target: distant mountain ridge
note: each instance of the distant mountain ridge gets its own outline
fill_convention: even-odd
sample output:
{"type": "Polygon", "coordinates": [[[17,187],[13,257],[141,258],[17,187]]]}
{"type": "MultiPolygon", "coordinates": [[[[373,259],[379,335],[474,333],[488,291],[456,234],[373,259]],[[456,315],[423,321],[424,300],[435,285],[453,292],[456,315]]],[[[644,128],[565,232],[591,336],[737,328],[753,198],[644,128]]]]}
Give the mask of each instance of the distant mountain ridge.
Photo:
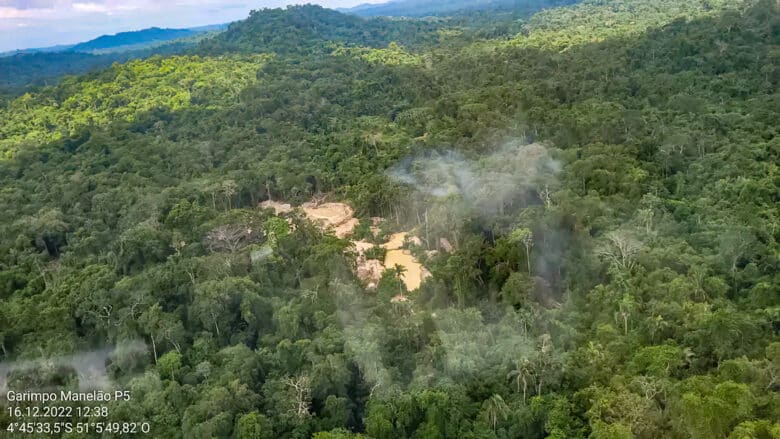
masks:
{"type": "Polygon", "coordinates": [[[170,55],[184,52],[193,49],[201,40],[227,28],[228,24],[220,24],[182,29],[173,29],[153,28],[102,36],[89,41],[73,45],[62,45],[0,53],[0,93],[5,89],[11,89],[25,85],[44,85],[52,83],[64,75],[81,74],[108,66],[115,62],[125,62],[132,59],[142,58],[154,55],[170,55]]]}
{"type": "Polygon", "coordinates": [[[0,58],[3,57],[16,55],[21,54],[49,53],[65,52],[69,50],[75,45],[71,44],[69,45],[60,45],[45,47],[14,50],[12,51],[0,52],[0,58]]]}
{"type": "Polygon", "coordinates": [[[203,26],[177,29],[153,27],[134,31],[122,32],[111,35],[104,35],[85,42],[68,45],[60,45],[48,47],[25,49],[0,53],[0,57],[24,54],[45,53],[56,53],[71,52],[95,54],[139,49],[170,42],[211,32],[226,30],[229,24],[216,24],[203,26]]]}
{"type": "Polygon", "coordinates": [[[88,52],[124,46],[153,43],[188,37],[194,35],[199,32],[188,29],[176,29],[152,27],[147,29],[137,31],[123,32],[112,35],[104,35],[92,40],[74,46],[69,50],[77,52],[88,52]]]}

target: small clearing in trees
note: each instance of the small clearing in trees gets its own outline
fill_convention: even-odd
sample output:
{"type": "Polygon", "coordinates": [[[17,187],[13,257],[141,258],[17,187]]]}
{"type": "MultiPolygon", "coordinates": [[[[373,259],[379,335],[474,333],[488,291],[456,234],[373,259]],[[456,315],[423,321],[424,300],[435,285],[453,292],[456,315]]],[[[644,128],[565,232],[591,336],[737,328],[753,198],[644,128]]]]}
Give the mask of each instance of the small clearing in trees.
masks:
{"type": "Polygon", "coordinates": [[[359,224],[359,220],[354,217],[354,211],[349,205],[342,203],[329,203],[319,204],[311,202],[304,203],[301,207],[308,218],[314,222],[320,224],[326,230],[332,230],[337,238],[345,238],[353,233],[355,227],[359,224]]]}
{"type": "Polygon", "coordinates": [[[272,209],[275,211],[276,215],[280,215],[292,212],[293,208],[291,204],[284,203],[268,200],[260,203],[260,207],[264,209],[272,209]]]}
{"type": "Polygon", "coordinates": [[[385,259],[384,266],[391,269],[398,265],[404,268],[405,272],[400,275],[406,286],[408,291],[413,291],[419,288],[423,281],[431,275],[429,271],[413,256],[409,250],[403,248],[404,244],[407,239],[413,243],[420,242],[418,238],[411,236],[405,232],[393,234],[387,243],[382,245],[387,251],[385,259]]]}
{"type": "MultiPolygon", "coordinates": [[[[366,241],[351,241],[357,256],[356,275],[371,289],[376,288],[383,272],[387,269],[392,269],[397,265],[403,267],[404,271],[400,276],[408,291],[417,290],[425,279],[430,277],[430,273],[404,246],[407,241],[412,244],[421,245],[420,239],[405,232],[392,234],[387,243],[381,245],[387,250],[384,262],[378,260],[365,258],[365,253],[375,245],[366,241]]],[[[300,207],[308,219],[319,225],[325,232],[331,232],[337,237],[343,239],[352,235],[359,221],[354,215],[354,210],[348,205],[344,203],[325,203],[307,202],[300,207]]],[[[273,209],[278,216],[292,212],[294,208],[289,204],[269,200],[261,203],[259,207],[273,209]]],[[[378,225],[384,220],[375,216],[372,220],[372,231],[376,236],[379,232],[378,225]]]]}

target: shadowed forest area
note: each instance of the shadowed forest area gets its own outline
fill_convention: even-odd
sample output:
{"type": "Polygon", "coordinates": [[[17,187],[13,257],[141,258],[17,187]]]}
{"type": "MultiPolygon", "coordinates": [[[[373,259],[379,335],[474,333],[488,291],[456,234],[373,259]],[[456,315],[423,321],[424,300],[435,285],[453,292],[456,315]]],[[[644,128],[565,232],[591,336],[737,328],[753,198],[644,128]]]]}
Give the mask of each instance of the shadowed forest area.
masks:
{"type": "MultiPolygon", "coordinates": [[[[112,421],[150,421],[153,437],[210,438],[780,438],[780,137],[780,8],[775,0],[587,0],[574,5],[521,14],[507,11],[421,19],[360,18],[310,5],[258,11],[184,53],[135,60],[0,98],[0,370],[6,389],[77,389],[87,381],[75,365],[90,363],[118,388],[132,391],[131,401],[110,403],[112,421]],[[259,205],[272,200],[298,206],[313,200],[347,203],[360,221],[351,238],[369,243],[360,258],[385,258],[381,244],[401,231],[416,235],[403,246],[431,273],[417,290],[407,292],[402,267],[388,267],[372,289],[356,273],[354,248],[295,209],[280,215],[259,205]]],[[[0,425],[11,421],[3,410],[0,425]]]]}

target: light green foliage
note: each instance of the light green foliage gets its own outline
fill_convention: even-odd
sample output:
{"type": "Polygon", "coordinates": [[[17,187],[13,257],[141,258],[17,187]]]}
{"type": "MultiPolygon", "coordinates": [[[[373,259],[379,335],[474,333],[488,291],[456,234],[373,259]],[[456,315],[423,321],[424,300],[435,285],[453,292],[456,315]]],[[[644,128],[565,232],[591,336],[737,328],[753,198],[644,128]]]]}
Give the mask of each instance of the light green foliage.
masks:
{"type": "Polygon", "coordinates": [[[534,15],[525,25],[526,35],[519,36],[510,44],[560,51],[567,50],[575,46],[608,40],[614,38],[627,38],[643,33],[648,29],[660,27],[677,19],[690,20],[706,17],[716,16],[725,10],[734,8],[734,3],[727,0],[695,0],[678,2],[670,1],[614,1],[586,0],[574,6],[547,10],[534,15]]]}
{"type": "Polygon", "coordinates": [[[271,439],[274,437],[271,423],[265,416],[256,412],[252,412],[238,418],[235,434],[237,439],[271,439]]]}
{"type": "Polygon", "coordinates": [[[79,130],[89,126],[99,126],[118,121],[135,122],[147,112],[157,109],[175,111],[194,106],[206,108],[218,108],[235,103],[239,91],[254,81],[254,73],[268,57],[261,55],[246,57],[226,57],[204,58],[197,56],[156,57],[116,65],[88,80],[75,77],[67,78],[56,88],[47,88],[35,93],[27,93],[8,104],[6,109],[0,109],[0,117],[4,122],[0,127],[0,149],[7,157],[23,142],[42,142],[78,136],[79,130]]]}
{"type": "Polygon", "coordinates": [[[343,429],[335,429],[328,432],[321,432],[313,434],[313,439],[359,439],[364,438],[364,435],[352,433],[347,430],[343,429]]]}
{"type": "Polygon", "coordinates": [[[269,241],[272,245],[276,245],[277,241],[282,238],[286,237],[290,232],[290,227],[287,221],[281,218],[277,217],[271,217],[265,222],[264,227],[266,233],[268,237],[269,241]]]}
{"type": "Polygon", "coordinates": [[[773,424],[769,421],[745,421],[737,426],[728,437],[730,439],[757,439],[761,438],[774,439],[780,438],[780,423],[775,423],[773,424]]]}
{"type": "Polygon", "coordinates": [[[609,390],[600,390],[596,392],[597,397],[589,410],[588,414],[595,437],[614,438],[623,437],[627,434],[631,437],[637,436],[642,437],[657,437],[663,434],[661,427],[662,423],[661,411],[652,399],[626,390],[622,389],[617,391],[609,390]]]}
{"type": "MultiPolygon", "coordinates": [[[[259,11],[222,34],[201,42],[193,55],[135,61],[0,99],[0,356],[10,369],[43,358],[34,369],[12,371],[8,386],[76,387],[81,376],[58,361],[80,353],[117,347],[104,361],[110,381],[133,392],[132,401],[111,403],[112,420],[153,422],[153,437],[388,438],[778,438],[780,350],[776,329],[780,316],[778,177],[778,8],[775,0],[719,1],[599,0],[536,14],[483,12],[429,20],[361,19],[311,6],[259,11]],[[349,202],[362,220],[357,238],[380,244],[383,236],[406,230],[421,240],[410,248],[432,273],[418,291],[407,292],[397,278],[403,268],[388,270],[375,291],[361,289],[348,241],[326,234],[295,211],[278,218],[257,206],[267,199],[298,205],[311,199],[349,202]],[[379,238],[373,238],[369,217],[383,216],[379,238]]],[[[376,248],[366,256],[382,259],[385,250],[376,248]]],[[[11,420],[0,409],[0,426],[11,420]]]]}
{"type": "Polygon", "coordinates": [[[680,347],[663,345],[664,346],[650,346],[642,348],[635,354],[630,363],[629,367],[633,373],[661,377],[669,376],[676,372],[678,368],[682,366],[684,361],[683,351],[680,347]]]}
{"type": "Polygon", "coordinates": [[[415,55],[408,52],[402,47],[395,42],[391,42],[388,47],[383,49],[361,48],[339,47],[333,51],[333,55],[358,57],[372,64],[393,65],[409,65],[414,66],[422,63],[422,59],[419,55],[415,55]]]}
{"type": "Polygon", "coordinates": [[[182,365],[182,359],[179,353],[175,351],[171,351],[162,356],[157,363],[161,378],[175,379],[182,365]]]}
{"type": "Polygon", "coordinates": [[[694,377],[679,384],[679,397],[674,402],[674,411],[676,415],[673,422],[674,427],[679,431],[687,434],[694,438],[702,438],[721,437],[727,434],[738,423],[748,417],[752,410],[755,400],[747,385],[727,381],[714,385],[711,379],[700,377],[694,377]]]}
{"type": "Polygon", "coordinates": [[[631,433],[631,429],[627,426],[619,423],[607,424],[596,422],[593,426],[593,432],[590,436],[594,439],[631,439],[635,436],[631,433]]]}

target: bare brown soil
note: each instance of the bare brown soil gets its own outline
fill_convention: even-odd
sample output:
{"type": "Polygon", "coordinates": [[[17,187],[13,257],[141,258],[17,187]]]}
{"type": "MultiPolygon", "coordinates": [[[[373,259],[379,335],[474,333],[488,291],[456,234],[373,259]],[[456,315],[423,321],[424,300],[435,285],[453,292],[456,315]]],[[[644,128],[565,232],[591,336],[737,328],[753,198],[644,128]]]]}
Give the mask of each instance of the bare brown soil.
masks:
{"type": "MultiPolygon", "coordinates": [[[[403,267],[403,272],[400,276],[408,291],[417,290],[426,278],[430,277],[430,273],[404,246],[406,242],[421,246],[421,241],[416,237],[404,232],[392,234],[387,243],[381,245],[387,250],[384,262],[365,258],[365,252],[373,247],[372,243],[365,241],[352,241],[357,258],[356,263],[356,275],[371,289],[376,288],[383,272],[388,268],[393,268],[397,265],[403,267]]],[[[322,203],[309,202],[303,204],[301,208],[307,217],[312,221],[321,226],[324,231],[329,232],[342,239],[351,236],[359,222],[354,216],[354,211],[349,205],[342,203],[322,203]]],[[[263,208],[272,208],[279,216],[293,211],[293,207],[289,204],[277,202],[268,200],[259,205],[263,208]]],[[[379,225],[384,219],[372,217],[372,232],[376,237],[379,232],[379,225]]]]}
{"type": "Polygon", "coordinates": [[[413,256],[409,250],[403,249],[404,244],[407,240],[418,245],[419,239],[404,232],[393,234],[387,243],[382,245],[387,251],[384,264],[386,268],[393,268],[397,265],[401,266],[405,271],[401,274],[401,278],[406,286],[408,291],[413,291],[419,288],[423,281],[430,276],[430,272],[413,256]]]}
{"type": "Polygon", "coordinates": [[[260,207],[264,209],[270,208],[274,210],[277,215],[285,214],[291,212],[294,208],[289,204],[268,200],[260,203],[260,207]]]}
{"type": "Polygon", "coordinates": [[[301,207],[309,219],[322,225],[326,230],[331,229],[337,237],[342,238],[350,236],[353,232],[355,227],[359,224],[359,220],[354,217],[354,211],[349,205],[342,203],[331,203],[317,204],[311,203],[304,203],[301,207]]]}

